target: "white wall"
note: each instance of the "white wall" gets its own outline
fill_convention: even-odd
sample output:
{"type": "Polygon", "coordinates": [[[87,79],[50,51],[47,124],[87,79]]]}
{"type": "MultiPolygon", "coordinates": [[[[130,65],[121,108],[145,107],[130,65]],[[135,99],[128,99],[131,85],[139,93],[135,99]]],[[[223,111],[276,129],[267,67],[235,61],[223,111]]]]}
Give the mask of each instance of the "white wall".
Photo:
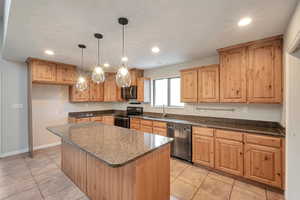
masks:
{"type": "MultiPolygon", "coordinates": [[[[300,195],[299,187],[300,171],[300,161],[299,157],[300,153],[300,93],[300,59],[293,56],[288,53],[288,50],[296,37],[297,34],[300,34],[300,4],[299,2],[293,17],[290,22],[289,26],[286,32],[284,45],[285,49],[284,55],[285,59],[285,88],[286,92],[285,101],[286,119],[285,117],[287,132],[286,140],[287,142],[287,147],[286,154],[287,164],[286,168],[287,174],[287,182],[286,199],[291,200],[298,200],[300,195]]],[[[300,53],[298,50],[298,54],[300,53]]]]}
{"type": "MultiPolygon", "coordinates": [[[[269,121],[273,121],[280,122],[281,120],[282,105],[262,104],[228,104],[206,103],[199,104],[185,104],[184,109],[176,108],[168,108],[166,109],[168,113],[179,114],[193,115],[204,116],[216,117],[233,118],[269,121]],[[197,110],[198,106],[200,108],[225,108],[234,109],[234,112],[230,111],[201,111],[197,110]]],[[[219,63],[219,59],[217,55],[213,57],[209,57],[199,60],[191,62],[179,64],[158,68],[151,69],[145,71],[144,76],[153,79],[178,76],[180,75],[180,70],[182,69],[200,66],[219,63]]],[[[155,108],[148,104],[143,105],[145,111],[152,112],[162,112],[162,108],[155,108]]],[[[127,104],[124,103],[120,108],[120,104],[115,104],[114,107],[116,109],[126,109],[127,104]]]]}
{"type": "Polygon", "coordinates": [[[1,80],[0,84],[1,108],[1,136],[0,140],[1,151],[0,156],[4,156],[21,152],[26,152],[28,148],[27,115],[27,72],[25,63],[18,63],[14,62],[6,61],[0,58],[0,68],[1,80]]]}
{"type": "Polygon", "coordinates": [[[56,144],[60,142],[59,138],[53,135],[53,134],[46,130],[47,126],[63,124],[67,123],[68,117],[68,112],[87,111],[112,109],[112,103],[70,103],[68,93],[68,86],[50,85],[33,84],[32,98],[33,116],[33,145],[35,149],[44,147],[56,144]]]}

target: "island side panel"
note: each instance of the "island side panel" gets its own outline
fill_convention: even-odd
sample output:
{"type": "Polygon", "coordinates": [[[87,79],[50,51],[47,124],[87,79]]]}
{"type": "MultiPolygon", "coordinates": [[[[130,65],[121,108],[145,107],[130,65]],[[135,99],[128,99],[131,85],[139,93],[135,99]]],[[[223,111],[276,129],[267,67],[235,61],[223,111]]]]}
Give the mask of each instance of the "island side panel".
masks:
{"type": "Polygon", "coordinates": [[[103,163],[96,158],[89,155],[87,157],[87,196],[92,200],[106,199],[109,200],[134,200],[135,184],[135,161],[121,167],[113,168],[103,163]]]}
{"type": "Polygon", "coordinates": [[[87,170],[87,154],[79,149],[73,146],[62,141],[62,146],[61,150],[62,154],[62,162],[61,160],[62,167],[62,171],[80,188],[81,192],[82,190],[85,194],[86,192],[87,183],[86,185],[87,178],[87,174],[86,176],[87,170]]]}
{"type": "Polygon", "coordinates": [[[136,161],[136,182],[135,186],[136,196],[135,200],[142,200],[140,199],[147,200],[170,200],[170,144],[167,145],[141,158],[136,161]]]}

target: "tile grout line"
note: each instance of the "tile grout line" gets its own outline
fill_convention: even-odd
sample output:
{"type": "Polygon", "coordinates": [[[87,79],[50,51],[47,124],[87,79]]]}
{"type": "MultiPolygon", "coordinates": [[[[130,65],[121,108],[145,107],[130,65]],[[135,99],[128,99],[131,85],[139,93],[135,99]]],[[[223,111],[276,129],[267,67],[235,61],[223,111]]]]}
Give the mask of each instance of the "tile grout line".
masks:
{"type": "Polygon", "coordinates": [[[194,199],[201,187],[205,181],[208,176],[209,172],[209,170],[205,177],[201,183],[197,188],[197,189],[193,195],[191,199],[192,200],[194,199]]]}
{"type": "Polygon", "coordinates": [[[229,197],[229,200],[231,199],[232,194],[236,181],[237,180],[233,179],[233,183],[232,186],[229,197]]]}

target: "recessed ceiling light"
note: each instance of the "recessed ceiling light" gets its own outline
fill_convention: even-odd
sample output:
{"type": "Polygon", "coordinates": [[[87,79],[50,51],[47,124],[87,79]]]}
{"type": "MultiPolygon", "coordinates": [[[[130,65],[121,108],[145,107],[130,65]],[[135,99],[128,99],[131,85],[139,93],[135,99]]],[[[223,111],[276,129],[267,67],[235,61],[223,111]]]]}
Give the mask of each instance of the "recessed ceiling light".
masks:
{"type": "Polygon", "coordinates": [[[159,53],[160,51],[159,47],[155,46],[153,47],[151,48],[153,49],[151,49],[153,53],[159,53]]]}
{"type": "Polygon", "coordinates": [[[238,22],[238,26],[244,26],[249,25],[252,21],[253,20],[249,17],[247,17],[240,19],[240,21],[238,22]]]}
{"type": "Polygon", "coordinates": [[[103,64],[104,67],[109,67],[110,65],[110,64],[106,62],[106,63],[103,64]]]}
{"type": "Polygon", "coordinates": [[[44,53],[48,55],[54,55],[54,51],[50,50],[45,50],[44,53]]]}

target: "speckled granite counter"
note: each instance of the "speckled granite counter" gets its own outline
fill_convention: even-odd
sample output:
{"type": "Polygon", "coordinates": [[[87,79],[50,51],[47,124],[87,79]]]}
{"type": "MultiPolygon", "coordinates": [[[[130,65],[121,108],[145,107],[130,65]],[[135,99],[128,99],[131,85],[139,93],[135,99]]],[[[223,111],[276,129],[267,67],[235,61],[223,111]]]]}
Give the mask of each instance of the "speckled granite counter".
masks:
{"type": "Polygon", "coordinates": [[[119,167],[124,165],[171,142],[173,139],[157,135],[139,132],[132,130],[114,126],[107,125],[100,123],[93,122],[89,123],[71,124],[58,126],[48,127],[49,131],[62,138],[64,142],[71,144],[84,151],[112,167],[119,167]]]}
{"type": "MultiPolygon", "coordinates": [[[[187,124],[204,127],[224,129],[226,130],[239,131],[247,133],[254,133],[258,134],[274,136],[279,137],[285,137],[285,129],[277,122],[258,121],[252,120],[222,118],[206,117],[200,116],[184,115],[168,114],[167,117],[161,117],[161,113],[146,112],[141,116],[132,116],[137,117],[145,119],[175,123],[180,123],[187,124]]],[[[104,110],[102,111],[95,111],[79,112],[75,112],[69,113],[69,117],[81,118],[84,117],[106,115],[114,115],[125,114],[127,111],[117,110],[104,110]]]]}

